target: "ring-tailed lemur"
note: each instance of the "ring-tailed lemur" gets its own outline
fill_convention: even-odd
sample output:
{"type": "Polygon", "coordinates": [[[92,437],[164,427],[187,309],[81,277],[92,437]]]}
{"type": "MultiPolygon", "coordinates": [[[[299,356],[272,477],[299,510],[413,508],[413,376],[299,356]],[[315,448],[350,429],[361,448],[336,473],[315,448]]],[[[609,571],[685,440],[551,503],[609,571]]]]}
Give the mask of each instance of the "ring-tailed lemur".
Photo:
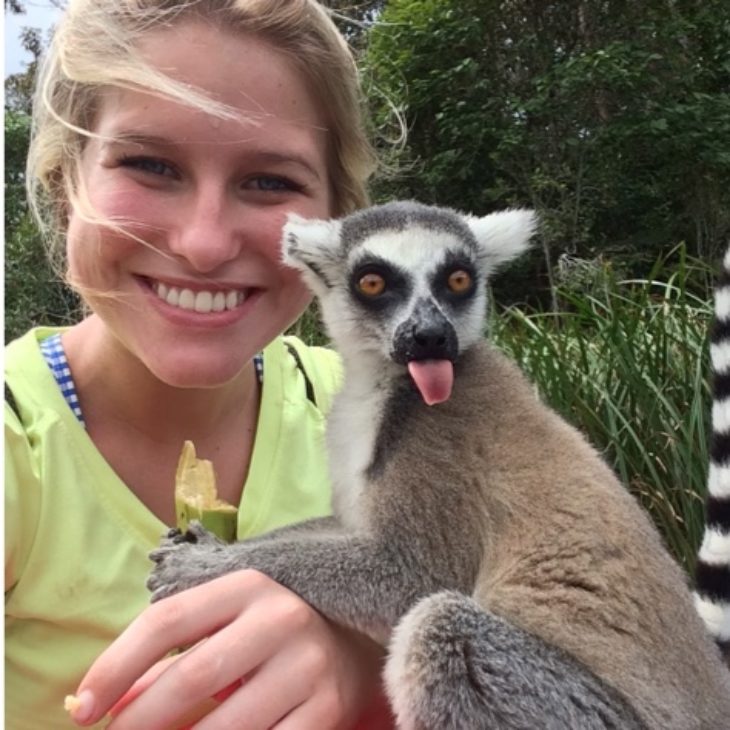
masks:
{"type": "Polygon", "coordinates": [[[299,270],[319,298],[325,324],[343,359],[346,376],[327,423],[335,516],[275,531],[263,538],[226,546],[196,525],[183,536],[174,530],[151,556],[156,564],[148,582],[154,601],[240,567],[258,569],[299,594],[331,620],[362,631],[390,648],[384,677],[399,727],[412,730],[577,729],[717,730],[730,727],[730,678],[696,611],[684,575],[666,552],[650,520],[581,435],[542,403],[517,367],[483,341],[487,278],[499,264],[525,250],[535,224],[532,212],[510,211],[478,218],[413,203],[393,203],[332,221],[291,220],[284,229],[285,261],[299,270]]]}
{"type": "Polygon", "coordinates": [[[715,293],[715,318],[712,332],[710,353],[713,382],[712,431],[706,509],[706,527],[696,566],[696,605],[711,634],[720,646],[726,661],[730,665],[730,248],[724,258],[722,271],[715,293]]]}

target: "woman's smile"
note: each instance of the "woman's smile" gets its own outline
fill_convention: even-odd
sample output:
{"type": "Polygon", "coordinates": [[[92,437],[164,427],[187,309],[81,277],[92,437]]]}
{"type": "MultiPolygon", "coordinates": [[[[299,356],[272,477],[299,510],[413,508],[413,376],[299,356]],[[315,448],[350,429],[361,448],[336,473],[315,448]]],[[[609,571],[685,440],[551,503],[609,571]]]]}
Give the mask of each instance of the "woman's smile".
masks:
{"type": "Polygon", "coordinates": [[[170,283],[170,281],[135,275],[135,280],[140,287],[152,312],[174,326],[188,328],[221,328],[233,326],[248,317],[256,316],[255,309],[256,303],[265,292],[264,288],[255,286],[237,287],[225,284],[215,285],[208,282],[195,282],[191,281],[170,283]]]}

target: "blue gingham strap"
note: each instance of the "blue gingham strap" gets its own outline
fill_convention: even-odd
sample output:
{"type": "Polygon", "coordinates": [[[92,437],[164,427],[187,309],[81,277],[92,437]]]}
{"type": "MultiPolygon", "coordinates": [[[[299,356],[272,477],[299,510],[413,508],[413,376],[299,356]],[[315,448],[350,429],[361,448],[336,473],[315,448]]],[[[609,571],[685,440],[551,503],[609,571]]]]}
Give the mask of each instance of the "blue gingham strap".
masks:
{"type": "Polygon", "coordinates": [[[65,400],[81,424],[85,427],[85,423],[74,383],[62,343],[60,332],[46,338],[40,342],[41,352],[55,379],[65,400]]]}

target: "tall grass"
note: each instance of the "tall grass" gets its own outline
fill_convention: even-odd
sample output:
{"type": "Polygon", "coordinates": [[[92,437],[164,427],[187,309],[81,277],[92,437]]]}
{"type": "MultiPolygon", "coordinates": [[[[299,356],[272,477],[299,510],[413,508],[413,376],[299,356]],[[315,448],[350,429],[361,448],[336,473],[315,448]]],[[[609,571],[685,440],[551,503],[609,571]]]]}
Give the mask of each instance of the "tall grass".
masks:
{"type": "Polygon", "coordinates": [[[593,292],[560,291],[563,312],[551,313],[510,308],[491,318],[491,339],[519,363],[549,404],[580,429],[601,452],[625,484],[650,513],[675,557],[691,573],[702,530],[709,429],[709,390],[707,380],[707,337],[711,312],[709,296],[693,293],[688,282],[698,280],[697,264],[690,264],[682,254],[678,266],[662,281],[663,260],[657,264],[648,279],[621,281],[607,275],[593,292]]]}

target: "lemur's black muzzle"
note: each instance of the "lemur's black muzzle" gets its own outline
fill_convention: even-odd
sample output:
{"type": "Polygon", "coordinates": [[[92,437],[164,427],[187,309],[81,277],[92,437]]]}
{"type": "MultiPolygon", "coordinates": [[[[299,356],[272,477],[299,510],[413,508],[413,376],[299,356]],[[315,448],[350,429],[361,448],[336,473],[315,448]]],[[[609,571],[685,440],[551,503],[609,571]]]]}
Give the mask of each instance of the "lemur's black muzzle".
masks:
{"type": "Polygon", "coordinates": [[[458,353],[458,340],[454,327],[432,301],[424,300],[417,304],[411,316],[397,327],[393,339],[392,355],[394,360],[402,365],[412,361],[429,360],[446,360],[455,361],[458,353]]]}

